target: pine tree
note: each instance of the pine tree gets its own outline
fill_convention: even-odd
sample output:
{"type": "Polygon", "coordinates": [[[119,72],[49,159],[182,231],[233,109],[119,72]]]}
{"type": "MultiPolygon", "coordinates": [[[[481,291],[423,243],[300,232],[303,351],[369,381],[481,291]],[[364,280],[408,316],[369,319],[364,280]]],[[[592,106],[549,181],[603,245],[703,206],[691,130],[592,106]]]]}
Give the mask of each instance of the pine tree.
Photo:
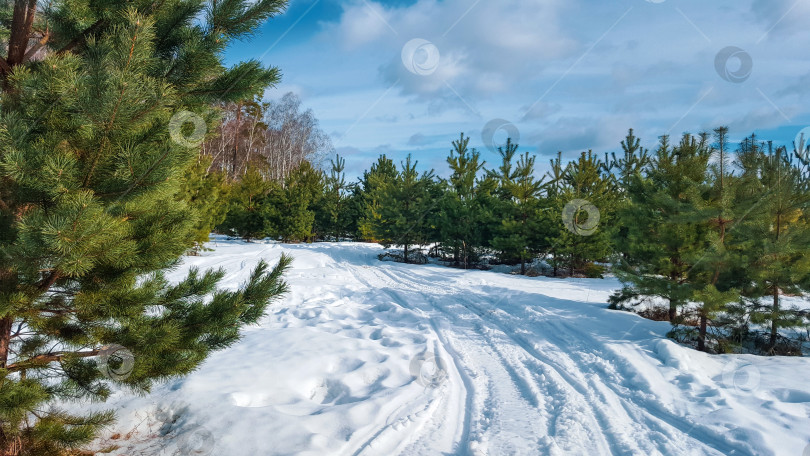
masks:
{"type": "Polygon", "coordinates": [[[417,163],[408,155],[405,162],[401,163],[401,169],[393,181],[383,187],[380,203],[380,217],[374,231],[380,239],[383,246],[403,245],[403,259],[405,263],[409,262],[410,247],[423,245],[427,243],[430,235],[429,229],[430,215],[434,205],[430,193],[430,186],[434,178],[432,170],[420,175],[416,170],[417,163]]]}
{"type": "Polygon", "coordinates": [[[229,200],[228,210],[225,219],[218,229],[226,233],[238,235],[247,240],[266,237],[265,212],[264,207],[267,200],[267,196],[271,190],[279,186],[273,182],[266,181],[264,176],[258,168],[249,167],[246,173],[241,180],[233,184],[229,200]]]}
{"type": "Polygon", "coordinates": [[[807,181],[803,179],[801,166],[792,160],[786,149],[780,148],[766,152],[763,147],[750,146],[756,142],[753,137],[741,153],[742,175],[746,185],[741,194],[739,204],[747,210],[747,215],[740,223],[740,236],[747,251],[746,269],[753,285],[744,290],[745,297],[751,302],[750,315],[752,323],[767,324],[770,328],[768,351],[773,351],[777,343],[779,328],[798,326],[803,321],[793,309],[784,309],[780,297],[785,294],[797,294],[810,290],[810,264],[807,253],[810,249],[810,225],[808,218],[810,199],[807,181]],[[770,304],[763,303],[763,298],[770,298],[770,304]]]}
{"type": "Polygon", "coordinates": [[[502,160],[501,164],[497,170],[487,170],[487,175],[497,182],[497,188],[494,194],[502,201],[509,202],[512,198],[512,194],[510,187],[516,177],[517,172],[514,168],[514,163],[513,161],[518,149],[518,144],[513,143],[511,138],[507,138],[506,144],[502,147],[498,147],[498,152],[502,160]]]}
{"type": "Polygon", "coordinates": [[[641,146],[641,140],[634,135],[633,129],[629,129],[628,133],[625,139],[621,141],[622,155],[619,159],[613,152],[610,159],[605,161],[608,171],[612,171],[613,167],[618,170],[618,183],[620,189],[626,189],[630,184],[630,180],[639,173],[648,165],[650,160],[649,151],[645,148],[641,146]]]}
{"type": "MultiPolygon", "coordinates": [[[[650,162],[649,150],[641,146],[641,140],[634,135],[633,129],[629,129],[627,136],[621,143],[622,153],[621,157],[617,157],[615,153],[611,153],[610,160],[606,156],[607,170],[616,176],[617,193],[616,209],[618,213],[629,204],[628,190],[633,179],[641,175],[650,162]]],[[[613,231],[613,243],[616,250],[621,253],[627,250],[626,243],[631,242],[626,229],[622,226],[617,226],[613,231]]]]}
{"type": "Polygon", "coordinates": [[[540,195],[543,187],[543,179],[538,180],[534,178],[535,158],[526,153],[519,158],[514,174],[509,180],[502,180],[502,184],[510,197],[504,212],[499,233],[493,241],[493,246],[502,252],[505,257],[515,257],[520,261],[522,275],[526,275],[526,262],[535,256],[538,246],[538,224],[540,220],[537,214],[540,195]]]}
{"type": "Polygon", "coordinates": [[[676,324],[677,310],[691,299],[694,291],[689,276],[695,264],[708,249],[707,236],[708,225],[702,219],[699,210],[711,152],[707,134],[696,137],[685,133],[677,146],[672,147],[667,136],[661,137],[660,144],[643,175],[637,175],[632,178],[627,193],[631,203],[619,209],[618,224],[627,234],[630,241],[625,244],[614,270],[624,285],[623,289],[611,297],[611,305],[616,305],[643,296],[658,296],[669,302],[668,319],[676,324]]]}
{"type": "Polygon", "coordinates": [[[185,202],[194,212],[196,216],[195,230],[196,234],[194,240],[198,249],[208,240],[210,233],[225,220],[227,214],[230,194],[230,186],[227,182],[225,173],[216,171],[210,172],[209,167],[212,161],[210,157],[200,156],[196,162],[191,166],[182,180],[179,193],[177,197],[185,202]]]}
{"type": "Polygon", "coordinates": [[[447,184],[447,190],[441,203],[437,219],[442,247],[452,253],[454,265],[466,269],[478,261],[479,249],[491,238],[485,227],[492,225],[493,205],[494,207],[493,195],[496,185],[495,180],[488,176],[479,179],[479,173],[483,168],[485,163],[481,160],[479,152],[468,148],[470,138],[461,133],[459,140],[452,141],[453,147],[447,160],[452,172],[447,184]]]}
{"type": "Polygon", "coordinates": [[[514,168],[514,158],[519,145],[512,143],[511,138],[507,138],[506,146],[498,147],[498,152],[501,157],[501,165],[496,170],[487,170],[487,175],[496,182],[496,188],[494,192],[493,213],[494,228],[492,228],[493,238],[490,243],[497,252],[497,257],[500,262],[507,264],[517,264],[520,260],[516,252],[520,251],[520,247],[514,247],[512,242],[508,240],[509,234],[505,233],[503,225],[514,217],[515,207],[511,190],[511,186],[516,176],[514,168]]]}
{"type": "Polygon", "coordinates": [[[303,161],[290,174],[284,181],[283,186],[273,181],[270,191],[262,203],[261,215],[264,225],[264,232],[270,236],[278,238],[283,242],[311,241],[314,235],[313,231],[315,220],[315,209],[322,197],[323,187],[323,175],[307,161],[303,161]]]}
{"type": "Polygon", "coordinates": [[[563,166],[562,157],[562,152],[558,151],[557,156],[549,161],[549,170],[546,175],[547,181],[545,192],[538,215],[542,232],[538,233],[541,240],[542,260],[548,262],[552,267],[552,276],[557,277],[561,263],[555,251],[554,241],[560,230],[561,208],[560,202],[563,189],[563,180],[568,166],[563,166]]]}
{"type": "Polygon", "coordinates": [[[375,241],[379,240],[374,230],[379,224],[382,192],[384,188],[396,179],[398,172],[392,160],[382,154],[369,170],[365,172],[358,186],[357,195],[353,198],[357,207],[356,211],[360,214],[358,221],[358,238],[368,241],[375,241]]]}
{"type": "Polygon", "coordinates": [[[323,238],[339,240],[353,233],[352,226],[352,219],[354,215],[351,209],[349,194],[351,187],[347,183],[345,177],[345,159],[337,155],[334,160],[330,160],[331,166],[329,175],[324,177],[324,187],[323,197],[316,208],[316,230],[323,238]]]}
{"type": "Polygon", "coordinates": [[[231,1],[206,4],[200,1],[132,2],[63,1],[38,14],[35,2],[16,0],[14,12],[1,25],[10,31],[7,57],[0,60],[3,93],[0,102],[0,251],[0,454],[57,455],[80,448],[114,418],[112,412],[73,414],[52,406],[57,399],[102,400],[109,396],[112,383],[145,392],[156,382],[187,374],[199,366],[210,353],[237,342],[242,326],[258,321],[269,302],[286,290],[281,275],[290,262],[284,257],[273,270],[261,262],[241,290],[217,291],[223,271],[192,272],[178,284],[170,284],[159,271],[175,265],[197,236],[194,212],[178,195],[181,175],[197,160],[197,126],[210,130],[218,116],[207,108],[214,103],[247,99],[277,80],[278,71],[250,61],[225,69],[221,64],[221,54],[231,40],[248,36],[258,25],[281,10],[285,1],[231,1]],[[48,20],[44,59],[30,61],[33,22],[48,20]],[[181,128],[170,129],[172,117],[183,120],[201,118],[201,122],[181,122],[181,128]]]}
{"type": "Polygon", "coordinates": [[[745,273],[737,266],[741,261],[733,248],[729,248],[732,243],[736,219],[735,191],[739,182],[731,172],[727,137],[728,127],[719,127],[714,130],[716,147],[711,149],[715,160],[709,167],[702,190],[693,200],[696,212],[695,223],[706,222],[705,242],[707,248],[705,252],[693,252],[700,257],[688,259],[693,265],[689,274],[694,292],[693,301],[697,304],[698,323],[697,350],[706,351],[707,328],[709,323],[728,310],[729,305],[739,300],[739,286],[743,285],[745,273]]]}
{"type": "Polygon", "coordinates": [[[615,209],[616,193],[615,186],[611,178],[603,172],[603,164],[596,154],[589,152],[581,154],[578,160],[569,164],[557,185],[556,196],[552,202],[554,220],[550,221],[556,228],[556,233],[551,240],[556,264],[567,268],[572,276],[575,271],[583,271],[589,276],[601,276],[601,268],[593,267],[593,262],[607,259],[613,252],[610,227],[612,214],[615,209]]]}

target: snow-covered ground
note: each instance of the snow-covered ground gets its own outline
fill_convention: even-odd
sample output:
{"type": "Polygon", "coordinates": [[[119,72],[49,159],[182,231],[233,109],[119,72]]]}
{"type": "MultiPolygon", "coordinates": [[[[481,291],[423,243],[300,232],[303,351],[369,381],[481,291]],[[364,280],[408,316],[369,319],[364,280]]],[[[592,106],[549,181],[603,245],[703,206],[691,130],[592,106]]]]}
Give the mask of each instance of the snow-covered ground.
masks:
{"type": "Polygon", "coordinates": [[[225,268],[225,285],[236,288],[261,258],[274,262],[284,251],[296,257],[287,278],[292,290],[259,325],[245,330],[242,342],[215,354],[194,374],[159,387],[143,398],[120,392],[98,408],[115,407],[120,420],[101,444],[116,444],[113,455],[410,455],[628,455],[807,455],[810,450],[810,358],[768,358],[742,355],[712,356],[679,346],[664,337],[669,323],[649,321],[631,313],[606,310],[607,297],[619,284],[614,280],[529,278],[482,271],[465,271],[439,266],[404,265],[376,260],[381,247],[356,243],[297,245],[240,242],[216,238],[211,251],[188,259],[172,276],[179,280],[189,266],[225,268]]]}

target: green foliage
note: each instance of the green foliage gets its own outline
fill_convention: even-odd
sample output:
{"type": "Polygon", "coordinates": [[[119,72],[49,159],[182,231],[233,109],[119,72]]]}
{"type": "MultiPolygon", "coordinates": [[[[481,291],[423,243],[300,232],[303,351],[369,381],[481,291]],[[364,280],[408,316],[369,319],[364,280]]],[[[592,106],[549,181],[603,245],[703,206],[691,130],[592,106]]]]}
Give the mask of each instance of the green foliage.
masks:
{"type": "Polygon", "coordinates": [[[304,165],[283,182],[268,181],[268,176],[253,171],[235,187],[233,208],[226,221],[234,221],[243,213],[244,227],[232,229],[244,236],[270,236],[289,242],[349,237],[403,248],[402,254],[392,255],[412,263],[416,249],[431,244],[431,252],[458,267],[480,267],[494,255],[503,264],[521,264],[521,273],[529,273],[527,265],[538,259],[550,264],[554,274],[600,277],[613,271],[625,286],[610,299],[614,309],[657,296],[670,304],[662,313],[676,326],[672,334],[707,351],[731,350],[751,337],[749,325],[770,325],[774,339],[780,329],[806,325],[806,316],[781,304],[781,295],[799,295],[810,289],[808,230],[810,163],[798,149],[791,158],[785,150],[767,152],[754,138],[744,140],[734,162],[729,146],[727,127],[715,129],[713,143],[708,134],[685,135],[673,146],[665,135],[651,154],[630,129],[621,145],[621,153],[606,154],[604,161],[588,150],[566,164],[558,152],[545,178],[535,179],[535,158],[528,153],[518,154],[518,145],[509,140],[499,151],[501,162],[497,169],[486,170],[478,152],[469,146],[470,139],[461,134],[448,157],[449,179],[436,178],[432,171],[420,174],[410,155],[398,170],[391,159],[381,156],[354,186],[345,184],[345,161],[337,156],[328,175],[304,165]]]}
{"type": "Polygon", "coordinates": [[[492,226],[492,216],[495,204],[494,193],[497,183],[491,176],[480,177],[479,173],[483,168],[485,163],[481,160],[478,151],[468,148],[470,138],[461,133],[459,140],[453,141],[453,147],[447,160],[452,173],[447,183],[447,189],[439,205],[439,210],[436,215],[436,223],[442,248],[451,255],[454,266],[468,268],[479,261],[480,250],[490,237],[490,233],[483,227],[492,226]]]}
{"type": "Polygon", "coordinates": [[[500,251],[501,259],[507,261],[515,259],[521,264],[521,274],[526,274],[526,262],[535,256],[540,246],[539,232],[541,220],[538,216],[539,206],[539,198],[543,189],[543,179],[538,180],[534,178],[535,158],[527,153],[521,156],[513,173],[511,159],[518,146],[508,141],[505,149],[499,148],[503,161],[499,174],[495,174],[499,179],[499,188],[501,197],[499,202],[501,226],[496,229],[496,234],[492,242],[493,247],[500,251]]]}
{"type": "Polygon", "coordinates": [[[392,160],[387,158],[384,154],[379,157],[377,162],[371,166],[370,170],[365,172],[358,185],[354,200],[357,210],[360,215],[357,223],[358,227],[358,238],[368,241],[376,241],[375,227],[379,226],[381,200],[384,189],[397,177],[398,173],[392,160]]]}
{"type": "Polygon", "coordinates": [[[216,171],[210,172],[209,168],[212,158],[201,156],[189,169],[183,179],[177,197],[185,202],[196,215],[195,234],[194,240],[199,248],[208,241],[210,233],[225,220],[228,210],[231,188],[226,179],[225,173],[216,171]]]}
{"type": "Polygon", "coordinates": [[[743,184],[738,195],[740,207],[746,207],[746,217],[740,221],[738,246],[743,252],[745,276],[750,282],[743,290],[748,304],[752,323],[768,324],[770,328],[770,348],[775,347],[779,328],[799,326],[804,322],[794,309],[785,309],[779,300],[782,295],[796,295],[810,290],[810,260],[806,252],[810,252],[810,193],[801,162],[793,162],[784,148],[766,151],[752,136],[743,146],[740,154],[741,177],[743,184]],[[769,304],[762,298],[768,298],[769,304]]]}
{"type": "Polygon", "coordinates": [[[285,242],[311,241],[314,235],[313,230],[316,217],[314,209],[322,198],[323,186],[323,174],[318,170],[314,169],[309,162],[303,161],[285,180],[283,186],[273,181],[269,192],[262,203],[262,211],[261,216],[264,221],[264,233],[271,237],[280,239],[285,242]]]}
{"type": "Polygon", "coordinates": [[[233,184],[229,200],[228,210],[225,219],[219,229],[227,233],[238,235],[248,240],[265,236],[265,222],[264,205],[268,194],[274,186],[272,182],[268,182],[257,168],[249,168],[241,180],[233,184]]]}
{"type": "MultiPolygon", "coordinates": [[[[627,205],[632,204],[628,195],[628,190],[635,179],[639,179],[650,162],[649,150],[641,146],[641,140],[634,135],[633,129],[630,129],[625,139],[621,142],[622,152],[621,158],[612,153],[610,159],[606,158],[605,168],[610,172],[617,184],[616,193],[616,213],[621,212],[626,209],[627,205]],[[615,168],[616,173],[612,173],[615,168]]],[[[631,241],[628,230],[620,224],[613,229],[613,243],[617,252],[623,252],[627,250],[631,241]]]]}
{"type": "Polygon", "coordinates": [[[617,275],[633,292],[629,294],[626,289],[620,296],[626,300],[636,296],[657,296],[669,301],[669,319],[675,321],[677,309],[688,301],[692,294],[691,275],[694,266],[708,247],[706,236],[708,228],[699,211],[704,192],[709,159],[712,153],[706,134],[696,137],[686,134],[677,146],[671,147],[668,136],[663,136],[655,153],[643,176],[636,174],[631,180],[627,192],[628,202],[619,209],[618,217],[621,230],[630,240],[625,246],[616,266],[617,275]]]}
{"type": "MultiPolygon", "coordinates": [[[[113,419],[112,413],[70,414],[48,406],[58,399],[104,400],[113,383],[143,392],[159,381],[186,374],[197,367],[209,353],[236,342],[241,327],[256,322],[270,301],[286,290],[281,277],[290,260],[284,257],[273,269],[261,263],[240,290],[227,292],[215,288],[223,272],[192,273],[177,285],[167,282],[159,271],[176,265],[179,258],[222,215],[216,207],[223,191],[216,176],[204,177],[192,142],[171,140],[170,119],[181,110],[198,115],[210,132],[218,118],[211,104],[252,97],[277,80],[277,70],[251,62],[223,68],[220,55],[231,39],[248,35],[262,20],[280,11],[284,1],[205,3],[201,1],[133,2],[90,2],[81,0],[55,3],[36,20],[47,18],[53,39],[45,59],[17,65],[5,83],[0,106],[0,251],[0,454],[17,445],[25,455],[52,455],[80,448],[113,419]],[[126,376],[110,376],[103,363],[110,347],[122,346],[135,362],[126,376]]],[[[186,136],[190,125],[184,125],[179,133],[186,136]]]]}
{"type": "Polygon", "coordinates": [[[345,159],[338,155],[335,160],[331,160],[330,174],[324,177],[324,187],[323,196],[316,210],[316,231],[322,238],[339,240],[353,235],[356,230],[356,222],[357,214],[352,205],[350,192],[354,189],[353,185],[347,184],[345,177],[345,159]]]}
{"type": "Polygon", "coordinates": [[[581,154],[577,161],[571,162],[556,182],[554,194],[549,199],[553,219],[548,222],[554,227],[549,240],[554,266],[568,269],[571,276],[576,271],[582,271],[586,266],[595,261],[605,261],[613,252],[613,247],[611,234],[612,219],[616,204],[616,193],[613,180],[603,172],[603,162],[591,151],[581,154]]]}
{"type": "Polygon", "coordinates": [[[429,215],[435,204],[430,192],[434,177],[432,171],[420,175],[416,170],[417,162],[413,162],[409,154],[393,181],[387,183],[381,188],[379,217],[373,230],[375,235],[386,248],[392,245],[402,245],[404,249],[403,256],[404,262],[409,263],[409,247],[425,245],[429,240],[430,234],[429,227],[430,219],[429,215]]]}

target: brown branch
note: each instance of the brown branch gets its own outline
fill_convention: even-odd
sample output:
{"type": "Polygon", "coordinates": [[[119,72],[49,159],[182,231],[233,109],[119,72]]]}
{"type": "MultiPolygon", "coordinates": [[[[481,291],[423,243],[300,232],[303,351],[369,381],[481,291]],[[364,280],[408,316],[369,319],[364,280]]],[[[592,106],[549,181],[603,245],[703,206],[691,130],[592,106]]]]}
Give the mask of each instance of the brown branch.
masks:
{"type": "Polygon", "coordinates": [[[50,33],[46,32],[38,42],[27,51],[23,57],[23,62],[30,60],[37,52],[46,45],[50,38],[50,33]]]}
{"type": "Polygon", "coordinates": [[[61,55],[71,51],[77,47],[85,43],[88,37],[93,34],[101,30],[106,24],[105,20],[99,19],[92,25],[75,37],[67,44],[64,47],[57,51],[57,55],[61,55]]]}
{"type": "Polygon", "coordinates": [[[61,277],[58,271],[54,271],[45,278],[37,287],[39,291],[44,292],[51,288],[56,281],[61,277]]]}
{"type": "Polygon", "coordinates": [[[73,356],[83,358],[97,356],[102,352],[99,350],[92,350],[84,352],[60,352],[38,355],[24,361],[14,363],[9,365],[6,370],[13,372],[33,367],[46,365],[52,362],[60,361],[66,356],[73,356]]]}

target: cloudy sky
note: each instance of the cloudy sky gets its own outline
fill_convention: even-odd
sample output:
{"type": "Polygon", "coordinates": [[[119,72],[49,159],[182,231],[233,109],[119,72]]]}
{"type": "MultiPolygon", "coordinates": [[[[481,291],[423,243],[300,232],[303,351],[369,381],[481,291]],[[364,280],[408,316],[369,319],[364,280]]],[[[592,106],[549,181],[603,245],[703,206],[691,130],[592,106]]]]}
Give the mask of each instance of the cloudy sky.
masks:
{"type": "Polygon", "coordinates": [[[616,151],[628,128],[634,128],[646,146],[653,147],[661,134],[695,133],[728,124],[735,140],[752,133],[787,144],[804,128],[810,126],[810,58],[810,0],[386,0],[291,0],[287,13],[270,21],[254,39],[231,47],[228,56],[232,61],[254,58],[281,68],[284,81],[265,95],[274,99],[290,91],[298,93],[306,107],[312,108],[340,154],[346,156],[349,174],[356,175],[382,152],[399,161],[411,152],[422,164],[443,174],[450,143],[463,131],[491,165],[498,159],[489,146],[504,142],[507,135],[519,136],[520,150],[536,153],[541,167],[559,150],[569,157],[589,148],[599,152],[616,151]]]}

